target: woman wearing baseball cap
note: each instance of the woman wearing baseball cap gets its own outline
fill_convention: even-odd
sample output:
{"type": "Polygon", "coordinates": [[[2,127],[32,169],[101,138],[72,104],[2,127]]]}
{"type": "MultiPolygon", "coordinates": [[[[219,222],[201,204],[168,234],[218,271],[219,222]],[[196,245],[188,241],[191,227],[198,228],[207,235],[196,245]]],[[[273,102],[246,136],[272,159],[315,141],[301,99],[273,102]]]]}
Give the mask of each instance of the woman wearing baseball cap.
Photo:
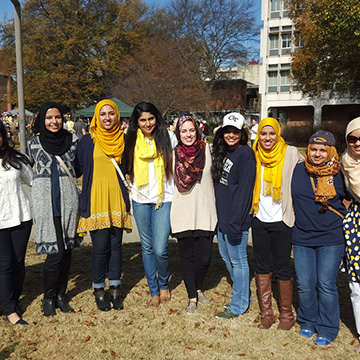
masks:
{"type": "Polygon", "coordinates": [[[295,322],[292,310],[292,296],[293,282],[290,269],[291,233],[295,220],[290,187],[293,171],[297,163],[304,159],[295,147],[287,145],[281,135],[280,125],[276,119],[269,117],[262,120],[259,124],[257,136],[253,145],[257,165],[252,208],[251,212],[255,215],[252,222],[252,237],[255,261],[255,275],[258,298],[261,315],[261,322],[258,327],[264,329],[270,328],[275,321],[275,317],[272,307],[272,274],[276,276],[280,297],[280,323],[277,330],[290,330],[295,322]]]}
{"type": "Polygon", "coordinates": [[[343,177],[340,171],[339,157],[336,150],[334,135],[327,131],[319,130],[310,137],[305,157],[305,162],[297,165],[294,171],[291,187],[295,213],[295,224],[293,230],[292,237],[299,303],[297,319],[301,326],[300,335],[310,339],[316,331],[317,337],[315,341],[316,345],[328,345],[335,340],[339,331],[340,317],[338,294],[336,282],[339,267],[345,248],[342,224],[346,209],[342,201],[347,195],[343,177]]]}
{"type": "Polygon", "coordinates": [[[249,269],[246,250],[247,250],[248,232],[251,222],[250,212],[256,169],[254,153],[247,144],[248,137],[244,127],[244,117],[238,113],[230,113],[224,117],[222,127],[217,130],[214,139],[212,155],[212,175],[215,186],[215,195],[218,220],[218,228],[217,235],[220,254],[226,265],[233,283],[233,294],[231,302],[222,313],[215,316],[218,318],[231,319],[245,313],[250,304],[249,283],[249,269]]]}

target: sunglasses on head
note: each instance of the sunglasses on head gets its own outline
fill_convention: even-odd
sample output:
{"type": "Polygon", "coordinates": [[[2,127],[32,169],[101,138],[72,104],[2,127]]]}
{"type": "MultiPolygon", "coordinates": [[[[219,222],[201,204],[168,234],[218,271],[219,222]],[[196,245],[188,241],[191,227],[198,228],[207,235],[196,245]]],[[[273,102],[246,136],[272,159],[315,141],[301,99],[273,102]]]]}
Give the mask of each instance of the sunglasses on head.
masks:
{"type": "Polygon", "coordinates": [[[359,140],[360,142],[360,137],[357,137],[352,135],[348,135],[347,137],[347,141],[348,143],[352,143],[352,144],[357,142],[359,140]]]}

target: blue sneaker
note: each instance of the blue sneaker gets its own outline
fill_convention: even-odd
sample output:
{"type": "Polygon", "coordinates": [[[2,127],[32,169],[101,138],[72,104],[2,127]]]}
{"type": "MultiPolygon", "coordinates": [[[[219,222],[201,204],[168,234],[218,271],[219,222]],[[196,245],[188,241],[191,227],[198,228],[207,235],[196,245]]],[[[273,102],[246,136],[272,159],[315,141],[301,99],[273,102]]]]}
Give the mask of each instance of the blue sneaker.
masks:
{"type": "Polygon", "coordinates": [[[331,344],[331,340],[328,339],[324,337],[318,336],[316,340],[314,342],[315,345],[324,346],[330,345],[331,344]]]}
{"type": "Polygon", "coordinates": [[[306,329],[301,329],[299,333],[302,336],[306,338],[311,338],[313,335],[313,331],[306,329]]]}

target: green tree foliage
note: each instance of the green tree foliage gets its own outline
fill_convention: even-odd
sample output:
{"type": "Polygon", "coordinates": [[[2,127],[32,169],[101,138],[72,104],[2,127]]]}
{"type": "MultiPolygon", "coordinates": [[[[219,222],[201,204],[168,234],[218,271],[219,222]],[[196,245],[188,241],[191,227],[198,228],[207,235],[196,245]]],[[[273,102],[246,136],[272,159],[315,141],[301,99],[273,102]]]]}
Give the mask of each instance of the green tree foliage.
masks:
{"type": "Polygon", "coordinates": [[[187,56],[195,56],[199,58],[201,62],[200,68],[202,77],[212,80],[216,79],[218,75],[218,71],[221,66],[237,66],[247,61],[249,50],[247,47],[249,41],[253,40],[258,34],[258,30],[255,24],[255,18],[253,0],[172,0],[163,17],[168,23],[168,30],[178,39],[186,38],[193,40],[187,50],[187,56]]]}
{"type": "MultiPolygon", "coordinates": [[[[58,101],[74,109],[82,105],[87,105],[99,99],[110,92],[114,84],[113,80],[115,75],[120,73],[121,67],[129,54],[145,40],[146,32],[143,17],[146,7],[140,0],[127,1],[111,0],[94,1],[90,0],[26,0],[22,12],[24,80],[25,84],[25,101],[27,108],[37,109],[43,102],[51,100],[58,101]]],[[[7,61],[8,73],[15,74],[15,52],[13,27],[9,24],[2,24],[2,45],[7,55],[7,61]]]]}
{"type": "Polygon", "coordinates": [[[304,94],[312,97],[316,97],[326,94],[330,96],[350,96],[358,99],[360,94],[360,0],[315,0],[286,0],[290,10],[290,15],[294,22],[301,41],[299,50],[293,53],[292,71],[294,78],[298,83],[304,94]]]}

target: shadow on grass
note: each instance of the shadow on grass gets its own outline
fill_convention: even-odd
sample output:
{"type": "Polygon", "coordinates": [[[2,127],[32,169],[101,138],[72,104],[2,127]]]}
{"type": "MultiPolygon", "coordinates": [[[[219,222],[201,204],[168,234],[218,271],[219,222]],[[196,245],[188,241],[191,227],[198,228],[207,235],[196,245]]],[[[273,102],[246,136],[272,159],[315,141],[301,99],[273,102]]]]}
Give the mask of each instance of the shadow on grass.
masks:
{"type": "MultiPolygon", "coordinates": [[[[91,256],[92,246],[87,246],[80,248],[74,248],[72,255],[72,263],[69,276],[70,281],[74,282],[74,286],[67,294],[69,301],[72,298],[85,291],[91,289],[91,256]]],[[[122,283],[121,290],[124,299],[131,290],[145,275],[142,261],[140,241],[133,243],[123,243],[122,283]]],[[[24,296],[21,300],[20,306],[23,311],[40,295],[43,293],[43,261],[36,264],[26,266],[26,274],[23,292],[24,296]]],[[[214,242],[212,252],[212,261],[207,275],[204,282],[203,290],[211,289],[216,287],[223,276],[229,276],[226,268],[219,254],[217,244],[214,242]]],[[[170,238],[168,247],[170,276],[169,287],[171,291],[181,284],[182,278],[179,256],[178,245],[176,240],[170,238]]]]}
{"type": "MultiPolygon", "coordinates": [[[[122,294],[124,298],[128,295],[132,288],[145,276],[142,262],[140,241],[134,243],[123,243],[123,264],[122,287],[122,294]]],[[[73,250],[72,264],[69,278],[74,282],[74,287],[68,293],[69,299],[87,290],[91,289],[91,247],[82,247],[73,250]]],[[[43,293],[43,261],[26,267],[26,275],[23,293],[24,295],[20,303],[20,307],[24,311],[37,297],[43,293]]],[[[341,320],[348,329],[356,336],[357,336],[351,305],[347,274],[339,272],[338,280],[337,282],[338,286],[341,320]]],[[[225,265],[219,254],[217,243],[213,243],[211,264],[208,272],[204,280],[203,289],[204,291],[216,288],[225,275],[230,285],[232,283],[225,265]]],[[[171,238],[168,245],[169,259],[170,279],[169,284],[170,290],[177,288],[183,280],[180,267],[179,253],[177,241],[171,238]]],[[[255,265],[252,246],[248,245],[247,249],[250,272],[250,283],[254,277],[254,269],[255,265]]],[[[293,304],[296,311],[298,307],[298,301],[294,263],[293,258],[291,258],[290,265],[294,280],[294,291],[293,304]]],[[[273,304],[274,309],[277,313],[276,302],[279,307],[279,295],[275,278],[274,276],[272,286],[274,299],[273,304]]],[[[253,303],[257,301],[256,294],[251,294],[253,303]]],[[[8,350],[4,349],[0,354],[0,360],[4,353],[8,354],[8,350]]]]}
{"type": "Polygon", "coordinates": [[[10,359],[12,353],[14,353],[16,348],[19,343],[20,342],[14,342],[0,351],[0,360],[10,359]]]}

